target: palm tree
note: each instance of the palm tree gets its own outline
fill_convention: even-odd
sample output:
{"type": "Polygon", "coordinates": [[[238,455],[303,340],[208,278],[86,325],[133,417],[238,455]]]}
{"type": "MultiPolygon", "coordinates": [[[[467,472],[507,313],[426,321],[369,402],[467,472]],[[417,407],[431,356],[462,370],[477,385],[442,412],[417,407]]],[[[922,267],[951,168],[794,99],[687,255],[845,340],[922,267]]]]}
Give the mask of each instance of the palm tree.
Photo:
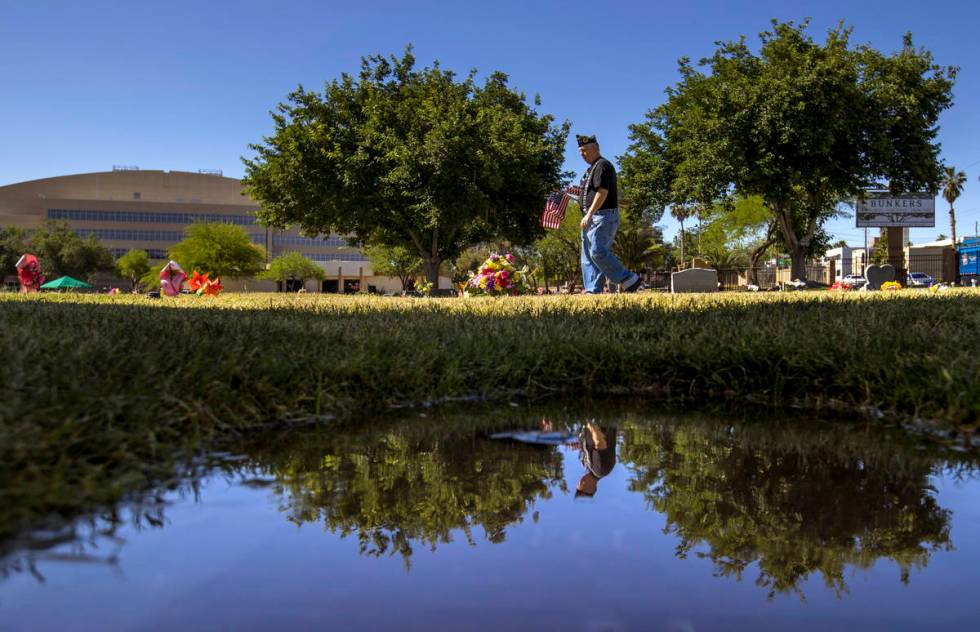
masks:
{"type": "Polygon", "coordinates": [[[941,182],[943,186],[942,194],[945,200],[949,203],[950,207],[949,213],[950,219],[952,242],[954,249],[956,248],[956,230],[955,223],[954,202],[961,195],[966,179],[966,174],[962,171],[957,172],[955,167],[945,167],[943,178],[941,182]]]}
{"type": "Polygon", "coordinates": [[[673,205],[670,210],[671,216],[679,222],[680,226],[680,267],[682,270],[684,266],[685,256],[684,251],[685,237],[684,220],[691,216],[691,211],[688,207],[681,205],[673,205]]]}
{"type": "Polygon", "coordinates": [[[705,205],[699,203],[694,207],[693,211],[696,216],[698,223],[698,237],[697,244],[698,256],[701,257],[703,253],[702,247],[703,220],[706,209],[705,205]]]}

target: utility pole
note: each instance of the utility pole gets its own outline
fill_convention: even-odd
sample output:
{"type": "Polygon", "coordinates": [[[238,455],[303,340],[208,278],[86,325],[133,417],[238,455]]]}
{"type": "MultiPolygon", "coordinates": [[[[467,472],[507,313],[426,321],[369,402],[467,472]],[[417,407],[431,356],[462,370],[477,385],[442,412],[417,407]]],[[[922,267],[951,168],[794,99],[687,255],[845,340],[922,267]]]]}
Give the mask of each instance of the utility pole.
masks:
{"type": "Polygon", "coordinates": [[[868,230],[866,226],[864,229],[864,251],[862,257],[862,275],[864,275],[867,267],[868,255],[868,230]]]}

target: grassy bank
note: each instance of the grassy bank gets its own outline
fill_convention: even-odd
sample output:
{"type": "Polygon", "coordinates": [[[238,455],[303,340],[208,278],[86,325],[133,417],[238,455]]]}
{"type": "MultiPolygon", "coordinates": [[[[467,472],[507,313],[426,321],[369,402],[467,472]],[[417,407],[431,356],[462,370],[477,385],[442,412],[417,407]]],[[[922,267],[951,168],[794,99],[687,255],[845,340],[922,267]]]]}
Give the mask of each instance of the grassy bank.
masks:
{"type": "Polygon", "coordinates": [[[474,396],[658,395],[673,398],[731,398],[778,404],[831,405],[841,410],[875,408],[891,413],[937,419],[949,428],[971,429],[980,406],[980,293],[964,290],[937,295],[910,291],[888,294],[791,293],[770,295],[550,297],[518,299],[441,300],[314,296],[224,295],[215,299],[190,296],[153,301],[141,297],[0,295],[0,503],[14,508],[52,493],[52,485],[62,486],[58,498],[119,495],[142,480],[167,474],[179,449],[207,445],[236,431],[271,423],[384,411],[401,404],[474,396]]]}

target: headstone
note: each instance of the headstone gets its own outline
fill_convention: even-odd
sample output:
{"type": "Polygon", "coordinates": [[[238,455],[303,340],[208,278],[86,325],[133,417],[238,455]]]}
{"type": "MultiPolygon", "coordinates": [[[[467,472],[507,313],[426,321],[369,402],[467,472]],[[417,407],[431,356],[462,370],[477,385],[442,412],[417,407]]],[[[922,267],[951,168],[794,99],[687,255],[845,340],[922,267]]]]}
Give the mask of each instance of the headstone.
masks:
{"type": "Polygon", "coordinates": [[[868,282],[866,287],[870,290],[880,290],[883,283],[895,280],[895,268],[888,263],[883,265],[872,265],[868,266],[865,272],[865,277],[868,282]]]}
{"type": "Polygon", "coordinates": [[[699,268],[692,268],[672,273],[671,278],[671,293],[694,292],[714,292],[718,291],[718,275],[717,270],[713,269],[699,268]]]}

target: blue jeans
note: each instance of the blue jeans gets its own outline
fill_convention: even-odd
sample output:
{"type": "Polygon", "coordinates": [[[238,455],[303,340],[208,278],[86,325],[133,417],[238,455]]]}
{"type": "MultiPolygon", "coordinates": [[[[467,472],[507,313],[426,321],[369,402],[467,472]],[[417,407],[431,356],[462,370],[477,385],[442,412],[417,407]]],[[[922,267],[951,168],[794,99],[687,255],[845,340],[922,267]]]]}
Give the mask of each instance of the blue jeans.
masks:
{"type": "Polygon", "coordinates": [[[582,229],[582,241],[581,260],[584,290],[588,293],[602,293],[607,279],[619,284],[629,279],[632,275],[612,252],[612,244],[619,225],[619,216],[618,209],[603,209],[595,212],[588,228],[582,229]]]}

